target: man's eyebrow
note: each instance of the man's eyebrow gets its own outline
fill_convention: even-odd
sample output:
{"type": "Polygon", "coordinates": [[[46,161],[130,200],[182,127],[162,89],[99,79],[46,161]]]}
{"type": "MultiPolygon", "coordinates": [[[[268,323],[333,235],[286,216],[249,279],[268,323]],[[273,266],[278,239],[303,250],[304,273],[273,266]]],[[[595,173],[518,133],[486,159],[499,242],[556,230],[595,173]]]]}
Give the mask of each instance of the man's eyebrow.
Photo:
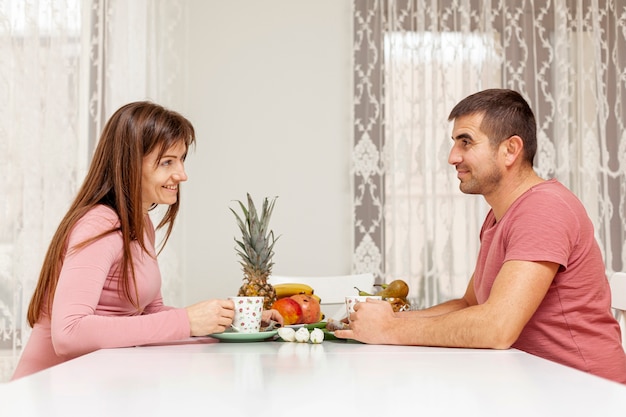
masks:
{"type": "Polygon", "coordinates": [[[452,136],[451,139],[454,140],[468,139],[473,140],[472,136],[467,133],[462,133],[456,136],[452,136]]]}

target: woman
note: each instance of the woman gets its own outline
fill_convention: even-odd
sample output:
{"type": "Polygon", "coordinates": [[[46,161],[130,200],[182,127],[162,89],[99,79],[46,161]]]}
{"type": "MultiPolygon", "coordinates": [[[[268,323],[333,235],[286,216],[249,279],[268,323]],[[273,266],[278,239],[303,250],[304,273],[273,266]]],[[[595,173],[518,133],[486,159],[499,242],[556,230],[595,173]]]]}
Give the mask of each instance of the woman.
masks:
{"type": "MultiPolygon", "coordinates": [[[[167,226],[163,246],[167,241],[179,208],[179,184],[187,180],[184,164],[189,147],[195,143],[195,132],[190,122],[179,114],[149,102],[134,102],[121,107],[108,121],[101,136],[88,173],[78,194],[51,241],[28,312],[28,320],[33,330],[13,376],[16,379],[101,348],[112,348],[178,340],[190,337],[222,332],[231,325],[234,314],[234,303],[229,300],[209,300],[184,308],[164,307],[161,293],[161,278],[155,252],[155,230],[147,212],[161,203],[169,206],[157,228],[167,226]]],[[[263,312],[263,321],[273,319],[282,324],[282,317],[274,310],[263,312]]]]}

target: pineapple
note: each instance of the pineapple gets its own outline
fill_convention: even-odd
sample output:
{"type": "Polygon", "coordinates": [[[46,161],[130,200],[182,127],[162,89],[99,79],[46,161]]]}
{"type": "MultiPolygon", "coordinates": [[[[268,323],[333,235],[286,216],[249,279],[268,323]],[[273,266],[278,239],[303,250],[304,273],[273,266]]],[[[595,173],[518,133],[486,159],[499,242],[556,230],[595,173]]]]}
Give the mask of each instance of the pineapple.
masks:
{"type": "Polygon", "coordinates": [[[247,193],[248,208],[240,200],[238,202],[243,212],[243,219],[231,208],[242,234],[242,240],[235,239],[237,244],[236,251],[241,259],[240,263],[243,269],[244,275],[243,283],[238,292],[238,296],[264,296],[264,309],[270,309],[276,298],[276,292],[272,285],[267,282],[273,265],[272,258],[274,254],[273,249],[276,240],[272,231],[267,228],[273,209],[276,197],[271,202],[265,197],[260,218],[259,217],[251,196],[247,193]]]}

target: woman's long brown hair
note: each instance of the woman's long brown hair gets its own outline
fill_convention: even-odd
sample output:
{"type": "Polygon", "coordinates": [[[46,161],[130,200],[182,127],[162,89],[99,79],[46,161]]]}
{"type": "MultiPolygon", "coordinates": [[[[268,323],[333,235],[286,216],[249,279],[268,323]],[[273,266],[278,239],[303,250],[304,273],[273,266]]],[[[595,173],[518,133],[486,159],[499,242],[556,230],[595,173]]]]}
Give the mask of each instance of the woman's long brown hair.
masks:
{"type": "MultiPolygon", "coordinates": [[[[45,257],[36,288],[29,305],[27,319],[32,328],[44,311],[50,314],[56,288],[64,258],[68,250],[77,250],[100,238],[111,233],[119,232],[123,240],[123,249],[121,269],[121,294],[138,308],[139,300],[133,298],[131,288],[136,290],[131,243],[135,241],[147,252],[144,240],[144,213],[142,207],[142,195],[141,180],[143,157],[158,148],[158,161],[167,149],[182,141],[188,149],[195,141],[195,132],[191,123],[181,115],[154,103],[143,101],[127,104],[116,111],[108,121],[101,135],[86,177],[73,203],[54,234],[45,257]],[[72,248],[67,248],[68,237],[76,223],[91,209],[98,204],[106,205],[115,211],[119,217],[120,226],[88,240],[72,248]]],[[[176,203],[169,206],[157,229],[168,225],[162,244],[162,248],[170,236],[180,203],[180,189],[176,203]]]]}

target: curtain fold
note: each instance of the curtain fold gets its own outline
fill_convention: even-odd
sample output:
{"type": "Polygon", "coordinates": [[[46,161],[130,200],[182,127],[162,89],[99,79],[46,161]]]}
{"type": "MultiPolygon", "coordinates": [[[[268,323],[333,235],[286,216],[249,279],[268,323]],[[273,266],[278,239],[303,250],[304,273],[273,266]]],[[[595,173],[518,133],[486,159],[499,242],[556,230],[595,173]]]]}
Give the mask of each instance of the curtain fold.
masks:
{"type": "Polygon", "coordinates": [[[57,225],[63,212],[68,207],[78,183],[76,164],[86,156],[79,153],[84,149],[79,146],[77,98],[80,94],[78,80],[80,76],[80,34],[81,8],[76,0],[49,2],[15,2],[5,0],[0,3],[0,89],[0,174],[6,185],[0,205],[0,332],[0,381],[8,378],[28,332],[24,324],[28,299],[36,281],[47,244],[57,225]]]}
{"type": "Polygon", "coordinates": [[[626,24],[623,7],[610,0],[490,1],[354,0],[354,77],[355,83],[353,172],[355,229],[354,270],[375,273],[379,282],[400,278],[409,282],[411,300],[415,308],[427,307],[453,297],[461,296],[473,271],[478,245],[478,231],[487,209],[481,197],[460,194],[453,167],[447,164],[450,128],[446,115],[459,100],[474,92],[488,88],[510,88],[520,91],[534,109],[538,124],[538,149],[534,168],[544,178],[558,178],[582,200],[592,219],[609,272],[623,269],[626,261],[624,193],[625,147],[626,134],[623,98],[626,88],[626,24]]]}

